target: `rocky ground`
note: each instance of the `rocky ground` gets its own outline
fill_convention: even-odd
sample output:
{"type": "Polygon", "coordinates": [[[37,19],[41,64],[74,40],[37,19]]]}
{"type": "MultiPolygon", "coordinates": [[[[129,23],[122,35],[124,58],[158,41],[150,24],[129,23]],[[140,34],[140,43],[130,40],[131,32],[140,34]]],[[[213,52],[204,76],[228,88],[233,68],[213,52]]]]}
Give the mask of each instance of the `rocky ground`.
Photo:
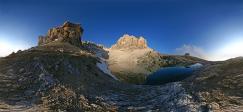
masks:
{"type": "Polygon", "coordinates": [[[195,101],[199,102],[202,104],[209,104],[208,106],[213,109],[219,111],[225,111],[232,112],[243,111],[243,88],[242,90],[243,84],[243,58],[239,56],[239,58],[232,59],[222,62],[216,62],[213,64],[206,66],[200,71],[196,73],[191,77],[182,82],[187,91],[189,92],[195,97],[195,101]]]}
{"type": "MultiPolygon", "coordinates": [[[[242,69],[236,68],[231,72],[227,72],[224,79],[219,79],[218,83],[226,83],[222,86],[217,87],[217,90],[212,87],[217,84],[211,82],[210,86],[202,84],[208,81],[198,81],[201,80],[208,80],[210,81],[207,75],[199,75],[190,87],[186,86],[191,83],[186,81],[157,86],[126,84],[115,80],[97,67],[98,60],[96,56],[90,53],[80,50],[73,46],[60,44],[58,45],[53,45],[34,48],[14,54],[2,59],[0,63],[1,92],[0,107],[1,111],[58,111],[62,110],[71,111],[156,111],[172,111],[176,112],[187,111],[205,111],[209,110],[228,111],[238,111],[242,110],[242,91],[241,87],[242,83],[241,76],[242,69]],[[231,74],[233,73],[238,74],[230,77],[227,74],[231,74]],[[224,80],[230,80],[228,82],[224,80]]],[[[227,67],[232,65],[220,63],[205,68],[199,73],[202,74],[209,72],[215,74],[207,69],[215,69],[219,67],[227,67]]],[[[235,66],[239,65],[243,62],[241,59],[238,64],[234,62],[235,66]]],[[[222,77],[216,75],[214,82],[216,82],[217,77],[222,77]]]]}
{"type": "Polygon", "coordinates": [[[35,104],[43,108],[47,108],[51,110],[61,109],[62,110],[82,110],[78,101],[81,94],[80,93],[88,95],[97,94],[108,89],[115,88],[116,86],[116,81],[112,79],[109,75],[103,73],[96,65],[100,61],[97,57],[72,45],[66,44],[60,43],[62,44],[54,44],[43,46],[36,47],[28,50],[19,52],[11,55],[1,60],[0,65],[1,81],[1,102],[11,107],[2,106],[7,110],[12,108],[11,106],[20,104],[31,107],[35,104]]]}
{"type": "Polygon", "coordinates": [[[0,74],[1,78],[0,82],[1,84],[0,91],[1,89],[0,107],[1,111],[48,111],[52,110],[57,111],[61,110],[72,111],[144,111],[151,110],[155,111],[170,110],[184,110],[192,108],[185,105],[185,107],[179,107],[184,104],[179,103],[179,99],[187,103],[190,97],[186,95],[185,91],[179,83],[174,83],[164,86],[151,86],[133,85],[122,83],[113,79],[113,78],[106,74],[95,65],[99,62],[99,58],[94,55],[69,44],[57,43],[33,48],[26,51],[21,51],[4,58],[0,62],[0,74]],[[169,105],[174,104],[174,107],[169,105]]]}

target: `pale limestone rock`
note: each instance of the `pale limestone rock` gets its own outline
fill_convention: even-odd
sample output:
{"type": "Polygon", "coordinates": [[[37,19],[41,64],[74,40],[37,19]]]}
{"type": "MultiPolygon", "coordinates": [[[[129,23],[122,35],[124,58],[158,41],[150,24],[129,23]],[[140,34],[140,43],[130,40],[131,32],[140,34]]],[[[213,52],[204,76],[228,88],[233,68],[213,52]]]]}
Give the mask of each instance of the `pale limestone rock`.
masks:
{"type": "Polygon", "coordinates": [[[76,24],[68,22],[65,22],[63,25],[55,28],[51,28],[48,32],[46,36],[39,36],[38,46],[39,45],[43,45],[53,42],[66,42],[78,47],[81,45],[81,35],[83,34],[83,30],[81,26],[79,25],[81,24],[76,24]]]}
{"type": "Polygon", "coordinates": [[[118,40],[116,44],[111,47],[111,49],[139,49],[148,48],[146,40],[142,37],[139,37],[139,38],[132,35],[131,36],[127,34],[124,35],[118,40]]]}

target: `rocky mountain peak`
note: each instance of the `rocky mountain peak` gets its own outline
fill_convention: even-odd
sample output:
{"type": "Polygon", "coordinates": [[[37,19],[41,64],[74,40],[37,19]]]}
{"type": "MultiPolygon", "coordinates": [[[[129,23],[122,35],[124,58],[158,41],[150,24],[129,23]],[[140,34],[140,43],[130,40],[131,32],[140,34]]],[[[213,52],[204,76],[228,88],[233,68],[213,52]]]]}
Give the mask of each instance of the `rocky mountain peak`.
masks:
{"type": "Polygon", "coordinates": [[[148,48],[147,43],[147,41],[142,37],[136,37],[132,35],[124,34],[117,42],[117,43],[110,48],[115,49],[141,49],[148,48]]]}
{"type": "Polygon", "coordinates": [[[53,42],[66,42],[79,47],[81,44],[81,36],[83,33],[83,28],[79,25],[81,24],[75,24],[67,21],[61,26],[49,29],[47,35],[45,36],[39,36],[38,46],[39,45],[43,45],[53,42]]]}

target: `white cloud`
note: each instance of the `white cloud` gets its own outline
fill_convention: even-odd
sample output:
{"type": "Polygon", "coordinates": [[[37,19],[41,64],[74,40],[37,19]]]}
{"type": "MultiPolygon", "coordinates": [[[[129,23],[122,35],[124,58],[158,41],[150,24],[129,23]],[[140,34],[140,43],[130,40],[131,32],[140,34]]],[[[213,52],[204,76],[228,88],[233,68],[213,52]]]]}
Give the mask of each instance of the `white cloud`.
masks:
{"type": "Polygon", "coordinates": [[[221,61],[236,57],[243,56],[243,49],[242,51],[243,45],[243,41],[233,41],[235,42],[230,42],[225,45],[219,46],[217,47],[219,48],[212,50],[214,51],[208,52],[210,51],[206,51],[202,48],[194,45],[186,45],[186,44],[178,48],[176,48],[176,53],[180,55],[184,55],[186,53],[190,53],[191,56],[193,56],[208,60],[213,61],[221,61]]]}
{"type": "Polygon", "coordinates": [[[180,55],[184,55],[186,53],[190,53],[191,57],[192,56],[198,57],[203,59],[207,59],[207,56],[204,50],[201,48],[197,46],[191,45],[186,45],[186,44],[180,47],[181,48],[176,48],[176,53],[180,55]]]}

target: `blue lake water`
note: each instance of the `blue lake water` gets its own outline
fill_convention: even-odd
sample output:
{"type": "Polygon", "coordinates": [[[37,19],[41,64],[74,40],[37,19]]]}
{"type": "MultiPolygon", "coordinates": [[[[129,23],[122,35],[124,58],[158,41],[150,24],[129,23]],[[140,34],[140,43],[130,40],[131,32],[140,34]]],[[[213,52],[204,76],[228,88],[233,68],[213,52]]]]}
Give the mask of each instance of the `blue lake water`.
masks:
{"type": "Polygon", "coordinates": [[[183,67],[168,67],[162,68],[155,72],[149,75],[146,80],[145,84],[148,85],[159,85],[171,82],[174,82],[182,80],[192,75],[195,70],[197,70],[203,66],[202,64],[198,63],[192,65],[191,66],[183,67]]]}

